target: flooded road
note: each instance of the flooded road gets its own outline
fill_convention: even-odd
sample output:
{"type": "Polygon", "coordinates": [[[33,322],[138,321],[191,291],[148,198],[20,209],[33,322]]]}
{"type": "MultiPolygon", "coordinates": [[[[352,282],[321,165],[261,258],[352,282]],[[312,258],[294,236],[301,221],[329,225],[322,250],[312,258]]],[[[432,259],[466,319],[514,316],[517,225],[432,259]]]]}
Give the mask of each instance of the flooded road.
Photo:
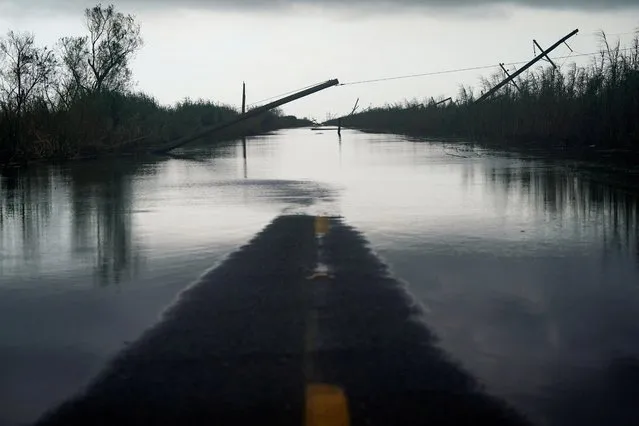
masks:
{"type": "Polygon", "coordinates": [[[360,233],[424,309],[426,326],[438,337],[438,346],[494,395],[508,402],[537,424],[629,424],[639,383],[639,254],[637,197],[595,183],[572,167],[436,142],[413,141],[399,136],[343,132],[341,142],[335,133],[299,129],[248,139],[248,159],[243,161],[241,141],[214,148],[192,148],[170,159],[88,161],[10,173],[2,176],[0,209],[0,424],[13,425],[32,421],[79,390],[104,367],[106,361],[139,337],[188,285],[248,241],[278,216],[299,214],[337,216],[360,233]]]}

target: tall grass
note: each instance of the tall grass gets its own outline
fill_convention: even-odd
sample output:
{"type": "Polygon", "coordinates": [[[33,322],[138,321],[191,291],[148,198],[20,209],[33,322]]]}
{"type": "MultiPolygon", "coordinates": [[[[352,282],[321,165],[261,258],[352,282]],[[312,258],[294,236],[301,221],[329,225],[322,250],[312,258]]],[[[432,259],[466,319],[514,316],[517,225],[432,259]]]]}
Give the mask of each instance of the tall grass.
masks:
{"type": "MultiPolygon", "coordinates": [[[[461,87],[455,101],[437,105],[435,99],[425,103],[414,101],[370,109],[341,119],[344,126],[433,136],[443,136],[528,143],[540,145],[560,145],[564,147],[592,147],[622,149],[639,151],[639,33],[625,49],[617,42],[612,44],[602,32],[600,54],[587,66],[570,65],[560,70],[539,68],[523,74],[516,82],[521,91],[513,85],[506,86],[490,100],[475,104],[476,97],[472,88],[461,87]]],[[[482,82],[482,90],[486,91],[503,79],[503,75],[495,74],[482,82]]],[[[336,124],[336,120],[331,120],[328,124],[336,124]]]]}
{"type": "MultiPolygon", "coordinates": [[[[172,106],[163,106],[150,96],[138,93],[99,92],[80,97],[68,106],[51,106],[42,99],[32,103],[24,110],[20,118],[5,109],[0,114],[0,162],[19,162],[38,159],[62,159],[92,156],[108,153],[139,152],[162,146],[171,141],[194,132],[200,128],[222,122],[238,114],[234,108],[202,100],[194,101],[187,99],[172,106]]],[[[282,128],[309,125],[311,121],[299,120],[294,117],[282,117],[278,111],[270,111],[257,118],[238,125],[222,134],[227,137],[258,133],[282,128]]]]}
{"type": "MultiPolygon", "coordinates": [[[[97,6],[84,10],[88,35],[79,37],[63,37],[54,48],[37,46],[33,33],[9,31],[6,36],[0,36],[0,164],[38,159],[73,158],[109,153],[136,152],[164,146],[170,141],[196,133],[202,128],[226,121],[239,113],[234,108],[207,101],[186,99],[171,106],[163,106],[150,96],[132,91],[132,73],[127,64],[143,44],[139,27],[133,16],[120,13],[111,5],[107,7],[97,6]]],[[[224,131],[226,137],[258,133],[288,126],[310,125],[311,121],[282,116],[280,110],[273,110],[224,131]]]]}

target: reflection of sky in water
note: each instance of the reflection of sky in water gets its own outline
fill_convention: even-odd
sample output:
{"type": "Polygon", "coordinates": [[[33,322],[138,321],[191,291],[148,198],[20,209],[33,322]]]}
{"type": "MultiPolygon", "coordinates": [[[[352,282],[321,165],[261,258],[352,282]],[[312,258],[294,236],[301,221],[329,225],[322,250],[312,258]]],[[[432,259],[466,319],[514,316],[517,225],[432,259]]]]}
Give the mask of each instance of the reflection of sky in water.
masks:
{"type": "Polygon", "coordinates": [[[217,149],[190,148],[181,158],[84,162],[9,174],[1,179],[0,227],[0,400],[12,407],[8,418],[25,419],[77,388],[99,369],[107,357],[150,325],[178,291],[282,213],[340,214],[369,238],[373,246],[428,310],[427,323],[441,337],[441,345],[488,385],[489,389],[535,412],[559,418],[575,404],[584,404],[584,395],[608,389],[608,367],[627,375],[629,365],[618,360],[639,354],[637,318],[639,312],[636,198],[590,183],[567,168],[491,154],[474,148],[409,142],[397,136],[343,132],[341,146],[334,132],[317,134],[305,129],[249,139],[247,164],[242,161],[240,142],[217,149]],[[581,386],[587,388],[579,398],[568,399],[581,386]]]}

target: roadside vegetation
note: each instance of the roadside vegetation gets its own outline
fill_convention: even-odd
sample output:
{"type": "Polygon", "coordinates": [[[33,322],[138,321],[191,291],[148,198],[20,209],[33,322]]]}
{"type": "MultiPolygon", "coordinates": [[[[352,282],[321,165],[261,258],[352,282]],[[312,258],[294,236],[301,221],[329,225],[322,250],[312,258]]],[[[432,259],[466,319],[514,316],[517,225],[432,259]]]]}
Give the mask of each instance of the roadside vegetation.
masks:
{"type": "MultiPolygon", "coordinates": [[[[639,32],[629,46],[622,46],[618,41],[612,44],[603,32],[601,38],[601,51],[588,66],[570,65],[559,70],[552,68],[538,68],[523,74],[512,83],[506,86],[489,100],[475,104],[478,94],[470,87],[461,87],[456,99],[438,104],[441,98],[425,102],[412,101],[370,109],[342,118],[342,126],[362,129],[438,137],[453,137],[504,144],[515,147],[558,148],[565,150],[595,149],[639,152],[639,32]]],[[[480,91],[484,93],[505,78],[499,73],[483,80],[480,91]]],[[[336,125],[338,120],[329,120],[327,124],[336,125]]]]}
{"type": "MultiPolygon", "coordinates": [[[[133,91],[131,61],[143,45],[140,28],[134,17],[117,11],[112,5],[107,7],[98,5],[85,10],[86,35],[77,37],[64,37],[53,47],[38,47],[34,34],[11,31],[0,39],[0,164],[25,162],[30,160],[79,158],[110,153],[138,152],[161,146],[172,140],[189,134],[202,127],[218,123],[239,113],[234,108],[203,100],[194,101],[187,99],[172,106],[161,106],[153,97],[133,91]]],[[[285,127],[309,125],[310,121],[283,116],[276,109],[235,127],[224,136],[253,134],[285,127]]]]}

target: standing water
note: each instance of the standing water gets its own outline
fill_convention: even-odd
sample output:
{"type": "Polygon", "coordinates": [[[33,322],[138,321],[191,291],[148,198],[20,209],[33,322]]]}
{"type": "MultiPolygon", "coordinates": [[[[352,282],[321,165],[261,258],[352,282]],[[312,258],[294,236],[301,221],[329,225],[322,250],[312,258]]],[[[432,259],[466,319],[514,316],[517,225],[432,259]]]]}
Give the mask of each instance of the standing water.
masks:
{"type": "Polygon", "coordinates": [[[108,359],[142,334],[185,287],[253,237],[274,218],[284,214],[338,215],[366,236],[373,249],[423,306],[427,325],[438,335],[440,347],[482,383],[488,392],[507,401],[537,424],[623,424],[634,409],[634,396],[639,390],[639,254],[637,197],[594,182],[574,168],[542,160],[524,159],[461,145],[409,140],[403,137],[344,131],[340,140],[335,133],[297,129],[249,139],[247,160],[242,159],[242,142],[209,148],[192,148],[176,157],[87,161],[4,173],[0,184],[0,425],[16,425],[32,421],[76,392],[103,368],[108,359]]]}

